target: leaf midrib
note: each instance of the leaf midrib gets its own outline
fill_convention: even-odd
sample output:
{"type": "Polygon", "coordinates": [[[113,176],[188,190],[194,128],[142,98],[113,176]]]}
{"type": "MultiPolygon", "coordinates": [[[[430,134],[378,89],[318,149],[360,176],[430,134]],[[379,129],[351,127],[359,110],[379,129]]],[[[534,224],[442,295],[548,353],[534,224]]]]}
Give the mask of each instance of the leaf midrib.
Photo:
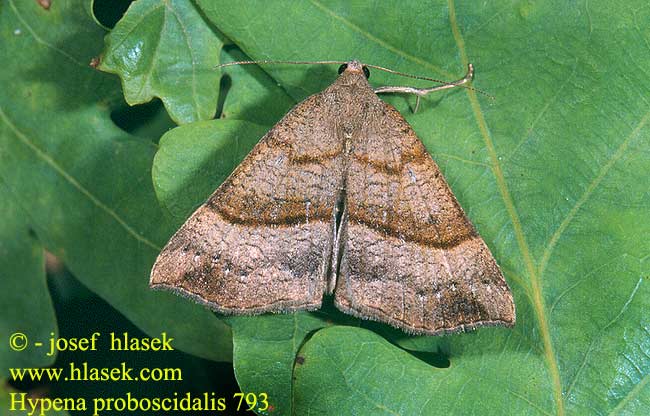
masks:
{"type": "Polygon", "coordinates": [[[175,9],[174,9],[169,5],[167,5],[179,24],[182,29],[184,35],[184,39],[191,57],[192,65],[192,98],[194,106],[197,110],[197,118],[200,118],[201,108],[199,104],[197,99],[198,95],[197,88],[197,81],[196,68],[198,65],[195,55],[195,51],[191,44],[191,36],[181,18],[175,9]]]}
{"type": "MultiPolygon", "coordinates": [[[[544,348],[544,358],[547,364],[552,380],[554,397],[557,407],[557,416],[564,416],[564,402],[561,381],[557,359],[554,352],[539,279],[523,229],[520,219],[506,183],[492,139],[475,92],[468,89],[467,93],[481,134],[489,154],[491,162],[491,169],[514,228],[514,233],[524,260],[531,282],[532,297],[530,297],[538,322],[544,348]]],[[[330,17],[339,21],[356,32],[361,34],[371,41],[415,63],[437,71],[449,76],[446,72],[414,56],[406,54],[376,37],[327,8],[316,0],[309,0],[313,5],[330,17]]],[[[467,67],[468,61],[463,39],[456,20],[454,2],[453,0],[448,0],[450,23],[463,64],[467,67]]]]}
{"type": "MultiPolygon", "coordinates": [[[[545,311],[545,304],[542,294],[541,285],[523,229],[519,216],[510,193],[485,119],[475,91],[467,89],[467,93],[482,137],[487,148],[496,182],[513,225],[513,229],[516,239],[530,278],[533,306],[537,318],[544,347],[544,356],[552,380],[554,397],[556,403],[558,416],[564,415],[564,401],[562,393],[562,387],[559,369],[550,334],[548,322],[545,311]]],[[[464,65],[469,64],[463,38],[456,19],[454,0],[448,0],[449,13],[451,29],[464,65]]]]}
{"type": "Polygon", "coordinates": [[[162,248],[152,242],[140,234],[123,219],[112,209],[104,203],[87,189],[83,185],[56,162],[53,158],[38,147],[22,132],[15,126],[0,105],[0,118],[9,128],[20,141],[35,153],[35,155],[45,163],[94,204],[121,225],[127,232],[130,235],[138,241],[148,246],[157,252],[162,248]]]}

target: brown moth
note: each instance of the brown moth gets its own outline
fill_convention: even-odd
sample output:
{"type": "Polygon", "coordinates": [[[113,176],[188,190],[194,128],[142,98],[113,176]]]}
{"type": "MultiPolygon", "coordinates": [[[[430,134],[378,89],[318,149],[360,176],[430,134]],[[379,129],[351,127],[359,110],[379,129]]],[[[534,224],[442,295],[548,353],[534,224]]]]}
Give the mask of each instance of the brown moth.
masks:
{"type": "Polygon", "coordinates": [[[355,60],[341,66],[340,75],[332,85],[297,105],[261,139],[239,166],[173,236],[158,257],[151,272],[150,287],[174,290],[224,314],[255,314],[318,309],[325,294],[333,294],[336,307],[357,317],[384,322],[413,334],[440,334],[489,325],[514,325],[515,310],[511,292],[493,256],[464,213],[437,166],[407,122],[395,108],[379,99],[375,92],[395,91],[423,93],[461,84],[471,78],[471,68],[464,80],[427,90],[390,87],[374,90],[367,81],[367,68],[355,60]]]}

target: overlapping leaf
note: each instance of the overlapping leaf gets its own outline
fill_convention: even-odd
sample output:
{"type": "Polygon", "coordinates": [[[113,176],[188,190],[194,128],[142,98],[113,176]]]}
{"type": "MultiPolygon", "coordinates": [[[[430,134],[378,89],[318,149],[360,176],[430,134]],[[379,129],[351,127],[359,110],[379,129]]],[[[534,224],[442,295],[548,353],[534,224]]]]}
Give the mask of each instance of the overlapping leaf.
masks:
{"type": "Polygon", "coordinates": [[[179,225],[202,203],[231,172],[253,147],[259,137],[263,136],[265,128],[254,124],[236,120],[216,120],[214,121],[200,122],[175,128],[164,135],[160,142],[160,149],[156,154],[153,172],[153,178],[158,197],[162,204],[171,214],[179,225]]]}
{"type": "Polygon", "coordinates": [[[112,77],[94,70],[88,64],[101,48],[104,32],[93,21],[87,8],[81,8],[73,1],[56,1],[47,11],[36,3],[9,0],[0,7],[0,58],[4,64],[0,77],[0,177],[28,217],[28,223],[45,247],[63,260],[75,276],[149,334],[158,335],[165,331],[175,338],[174,347],[205,357],[228,361],[231,353],[230,330],[207,310],[168,293],[154,292],[148,288],[148,274],[154,258],[174,228],[160,210],[151,183],[150,169],[156,147],[150,143],[130,136],[117,128],[109,119],[110,106],[120,92],[112,77]]]}
{"type": "MultiPolygon", "coordinates": [[[[278,121],[296,102],[270,77],[260,67],[252,65],[234,65],[223,69],[224,76],[228,79],[230,88],[225,95],[221,118],[230,119],[251,120],[258,124],[270,127],[278,121]]],[[[222,63],[247,60],[246,56],[237,48],[230,47],[223,51],[221,59],[222,63]]]]}
{"type": "Polygon", "coordinates": [[[106,38],[106,49],[102,57],[100,69],[117,74],[122,79],[124,95],[128,103],[132,105],[150,101],[155,96],[161,98],[172,119],[179,123],[211,119],[215,114],[219,89],[219,72],[214,69],[218,63],[221,42],[204,21],[190,0],[140,0],[133,3],[124,16],[106,38]]]}

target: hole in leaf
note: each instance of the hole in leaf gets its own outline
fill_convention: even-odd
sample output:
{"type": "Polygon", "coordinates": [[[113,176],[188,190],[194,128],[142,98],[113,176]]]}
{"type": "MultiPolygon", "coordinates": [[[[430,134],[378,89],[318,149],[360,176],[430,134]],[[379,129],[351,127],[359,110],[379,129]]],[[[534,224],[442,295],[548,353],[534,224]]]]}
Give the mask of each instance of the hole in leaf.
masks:
{"type": "Polygon", "coordinates": [[[122,17],[132,2],[132,0],[94,0],[92,7],[92,11],[96,20],[105,27],[112,29],[122,17]]]}

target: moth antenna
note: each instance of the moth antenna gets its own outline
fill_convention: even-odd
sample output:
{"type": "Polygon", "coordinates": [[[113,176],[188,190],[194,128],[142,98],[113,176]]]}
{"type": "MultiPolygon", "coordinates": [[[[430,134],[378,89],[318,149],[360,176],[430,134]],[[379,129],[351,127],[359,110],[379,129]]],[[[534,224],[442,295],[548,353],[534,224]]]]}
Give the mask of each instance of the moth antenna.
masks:
{"type": "Polygon", "coordinates": [[[427,77],[404,73],[386,68],[372,65],[366,65],[367,67],[410,78],[426,80],[443,84],[428,88],[421,88],[398,86],[389,86],[379,87],[374,89],[375,93],[387,93],[391,92],[404,93],[408,93],[416,95],[416,109],[413,111],[416,112],[419,105],[420,97],[421,97],[432,92],[457,87],[461,87],[475,91],[492,99],[495,99],[495,97],[479,89],[464,85],[472,80],[474,75],[474,66],[469,62],[466,75],[462,78],[456,81],[450,82],[427,77]]]}
{"type": "Polygon", "coordinates": [[[215,67],[216,69],[229,66],[240,65],[250,65],[273,64],[289,64],[304,65],[337,64],[344,64],[348,61],[334,61],[330,60],[324,61],[299,61],[277,60],[261,60],[257,61],[253,60],[247,61],[238,61],[230,62],[218,65],[215,67]]]}
{"type": "MultiPolygon", "coordinates": [[[[415,94],[417,97],[416,112],[419,105],[419,97],[435,91],[456,87],[461,87],[475,91],[492,99],[495,99],[495,97],[479,89],[464,85],[473,78],[474,69],[471,63],[468,66],[468,72],[462,79],[453,82],[449,82],[429,77],[410,74],[371,64],[364,64],[366,67],[405,77],[436,82],[443,84],[439,86],[428,88],[422,88],[391,86],[381,87],[374,89],[375,93],[386,93],[390,92],[407,93],[415,94]]],[[[339,64],[340,65],[348,63],[350,61],[323,60],[321,61],[301,61],[279,60],[248,60],[246,61],[235,61],[221,64],[216,66],[215,69],[237,65],[253,65],[276,64],[315,65],[339,64]]]]}

